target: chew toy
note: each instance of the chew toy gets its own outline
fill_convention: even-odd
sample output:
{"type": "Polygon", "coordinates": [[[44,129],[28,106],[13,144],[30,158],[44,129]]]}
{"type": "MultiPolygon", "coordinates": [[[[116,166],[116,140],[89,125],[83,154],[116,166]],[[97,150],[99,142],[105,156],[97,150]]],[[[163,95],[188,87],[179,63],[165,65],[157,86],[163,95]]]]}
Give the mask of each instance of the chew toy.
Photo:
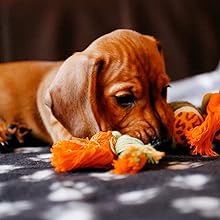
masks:
{"type": "Polygon", "coordinates": [[[189,103],[173,103],[172,105],[174,109],[175,118],[174,127],[174,134],[177,144],[184,145],[188,145],[192,151],[192,154],[197,154],[211,156],[218,156],[218,153],[213,150],[214,145],[213,144],[214,140],[220,140],[219,129],[220,131],[220,93],[209,93],[204,96],[202,103],[201,110],[197,108],[189,103]]]}
{"type": "Polygon", "coordinates": [[[201,125],[204,120],[203,115],[202,117],[202,112],[197,108],[195,106],[188,102],[172,102],[171,105],[173,109],[174,113],[174,119],[175,117],[174,124],[174,131],[173,135],[175,140],[178,145],[187,145],[186,132],[197,126],[201,125]]]}
{"type": "Polygon", "coordinates": [[[51,162],[57,172],[64,172],[78,169],[87,168],[112,168],[113,166],[112,172],[116,174],[122,174],[135,173],[139,171],[144,167],[147,162],[152,163],[158,163],[161,158],[165,156],[166,153],[155,150],[150,144],[146,145],[140,140],[132,137],[128,135],[122,135],[118,132],[114,131],[109,131],[107,132],[100,132],[96,134],[90,139],[73,138],[72,140],[66,141],[59,141],[53,145],[51,149],[52,155],[51,162]]]}

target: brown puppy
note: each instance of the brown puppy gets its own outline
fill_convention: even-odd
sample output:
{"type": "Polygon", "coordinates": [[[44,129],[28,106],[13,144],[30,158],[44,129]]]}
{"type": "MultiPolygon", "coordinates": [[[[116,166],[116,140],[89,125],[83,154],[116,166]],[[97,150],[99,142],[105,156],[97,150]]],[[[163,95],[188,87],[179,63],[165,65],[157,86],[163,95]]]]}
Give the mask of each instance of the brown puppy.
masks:
{"type": "Polygon", "coordinates": [[[98,131],[117,130],[124,134],[128,134],[141,139],[146,143],[161,136],[171,136],[172,132],[173,118],[173,113],[166,101],[166,91],[169,84],[169,79],[165,70],[164,60],[160,50],[160,46],[154,38],[140,34],[134,31],[128,30],[117,30],[101,37],[95,41],[85,50],[74,54],[62,63],[44,62],[21,62],[4,64],[0,64],[0,118],[8,123],[15,122],[20,123],[32,130],[33,135],[47,142],[51,143],[60,139],[68,139],[72,136],[85,137],[89,137],[98,131]]]}

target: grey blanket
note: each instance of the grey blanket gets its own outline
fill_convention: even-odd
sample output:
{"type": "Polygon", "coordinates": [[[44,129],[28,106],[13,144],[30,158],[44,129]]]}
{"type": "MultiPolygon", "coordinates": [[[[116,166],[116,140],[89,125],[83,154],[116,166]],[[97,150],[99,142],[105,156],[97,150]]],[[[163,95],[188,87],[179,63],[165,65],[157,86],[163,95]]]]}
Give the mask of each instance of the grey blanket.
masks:
{"type": "Polygon", "coordinates": [[[130,220],[161,219],[165,220],[176,219],[189,219],[193,220],[200,219],[220,219],[220,192],[219,188],[220,180],[220,158],[215,159],[211,158],[196,156],[168,156],[157,165],[146,166],[144,170],[134,175],[115,175],[105,170],[84,170],[60,174],[55,172],[50,163],[50,157],[49,148],[29,148],[17,149],[15,153],[4,154],[0,155],[0,219],[9,220],[41,220],[114,220],[123,219],[130,220]]]}

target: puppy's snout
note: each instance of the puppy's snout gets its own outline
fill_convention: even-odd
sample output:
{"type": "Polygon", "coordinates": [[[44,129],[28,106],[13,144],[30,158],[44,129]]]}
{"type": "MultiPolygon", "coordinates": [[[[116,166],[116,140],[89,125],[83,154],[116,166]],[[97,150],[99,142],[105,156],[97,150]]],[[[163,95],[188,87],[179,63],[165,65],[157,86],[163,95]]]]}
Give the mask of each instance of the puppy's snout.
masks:
{"type": "Polygon", "coordinates": [[[170,137],[163,137],[159,138],[153,138],[150,143],[151,143],[152,146],[157,150],[162,151],[166,151],[171,147],[172,143],[172,138],[170,137]]]}

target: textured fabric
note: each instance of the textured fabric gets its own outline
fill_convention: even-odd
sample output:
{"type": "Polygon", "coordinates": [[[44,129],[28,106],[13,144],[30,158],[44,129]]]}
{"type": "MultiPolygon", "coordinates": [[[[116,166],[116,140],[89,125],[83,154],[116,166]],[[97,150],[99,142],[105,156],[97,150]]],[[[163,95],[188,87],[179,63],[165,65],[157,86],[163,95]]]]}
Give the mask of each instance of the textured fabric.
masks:
{"type": "Polygon", "coordinates": [[[81,171],[59,174],[55,173],[49,162],[50,154],[48,148],[26,148],[21,149],[17,149],[17,153],[5,154],[0,154],[0,219],[5,220],[27,220],[31,219],[38,220],[70,220],[74,219],[87,220],[107,220],[130,219],[134,220],[157,219],[169,220],[172,219],[194,220],[199,219],[220,219],[220,192],[219,188],[220,176],[220,158],[214,159],[197,156],[168,156],[157,165],[152,165],[148,166],[141,172],[135,175],[115,175],[103,170],[93,170],[81,171]]]}
{"type": "Polygon", "coordinates": [[[0,62],[19,60],[31,60],[35,59],[58,60],[65,59],[76,51],[80,51],[87,47],[89,43],[98,37],[115,29],[120,28],[130,28],[145,34],[153,35],[161,41],[163,47],[167,65],[167,71],[173,80],[183,78],[194,74],[214,70],[220,57],[220,15],[219,11],[220,5],[220,1],[216,0],[151,0],[110,0],[106,1],[98,0],[89,1],[85,0],[46,0],[42,1],[36,0],[1,0],[0,5],[0,62]]]}

